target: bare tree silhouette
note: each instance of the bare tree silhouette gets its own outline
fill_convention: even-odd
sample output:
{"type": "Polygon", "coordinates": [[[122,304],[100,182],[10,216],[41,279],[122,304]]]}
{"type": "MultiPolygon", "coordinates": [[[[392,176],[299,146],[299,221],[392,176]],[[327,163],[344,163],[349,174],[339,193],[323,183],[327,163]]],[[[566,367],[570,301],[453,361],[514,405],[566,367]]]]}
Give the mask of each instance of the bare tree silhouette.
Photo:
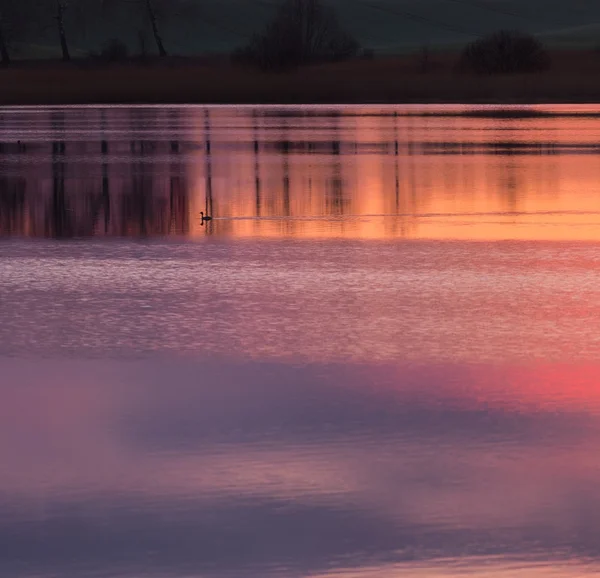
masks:
{"type": "Polygon", "coordinates": [[[549,66],[550,62],[549,56],[541,42],[533,36],[516,31],[501,30],[488,36],[479,39],[467,45],[463,51],[459,63],[459,68],[481,74],[498,74],[532,72],[543,70],[549,66]]]}
{"type": "Polygon", "coordinates": [[[15,42],[22,39],[25,35],[31,18],[31,12],[28,6],[21,1],[17,0],[0,0],[0,62],[2,66],[8,66],[12,60],[11,52],[13,52],[15,42]]]}
{"type": "Polygon", "coordinates": [[[140,47],[140,53],[145,57],[146,49],[145,31],[148,27],[160,57],[167,57],[169,53],[166,47],[163,30],[165,24],[169,21],[176,18],[183,20],[193,17],[197,11],[196,4],[184,0],[101,0],[103,14],[108,18],[114,17],[116,10],[121,7],[133,8],[132,20],[135,24],[135,31],[140,47]]]}
{"type": "Polygon", "coordinates": [[[70,61],[71,58],[69,48],[66,37],[64,17],[68,4],[67,0],[56,0],[56,13],[55,17],[57,25],[63,61],[70,61]]]}
{"type": "Polygon", "coordinates": [[[286,0],[273,19],[262,33],[254,36],[248,45],[237,50],[234,55],[238,60],[250,63],[266,69],[285,69],[319,61],[348,58],[356,55],[360,47],[358,41],[344,30],[339,23],[335,11],[321,0],[286,0]]]}

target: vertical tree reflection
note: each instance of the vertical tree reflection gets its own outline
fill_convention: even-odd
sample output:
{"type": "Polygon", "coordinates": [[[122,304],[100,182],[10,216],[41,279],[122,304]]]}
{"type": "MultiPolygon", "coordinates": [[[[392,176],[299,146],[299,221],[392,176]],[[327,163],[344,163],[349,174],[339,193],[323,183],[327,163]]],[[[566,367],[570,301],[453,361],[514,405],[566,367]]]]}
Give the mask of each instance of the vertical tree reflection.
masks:
{"type": "Polygon", "coordinates": [[[169,149],[170,149],[169,184],[169,207],[168,234],[176,233],[180,234],[189,231],[189,206],[187,190],[184,175],[185,168],[182,159],[180,143],[177,139],[177,131],[179,124],[179,116],[180,114],[178,110],[172,110],[169,114],[171,137],[169,149]]]}
{"type": "Polygon", "coordinates": [[[8,235],[14,233],[20,233],[24,232],[26,201],[26,179],[18,177],[2,176],[0,179],[0,235],[8,235]]]}
{"type": "Polygon", "coordinates": [[[290,151],[290,145],[287,119],[283,119],[283,135],[282,148],[283,170],[283,216],[290,217],[290,157],[289,159],[290,151]]]}
{"type": "Polygon", "coordinates": [[[499,180],[498,188],[506,204],[506,208],[508,212],[516,213],[519,208],[519,192],[521,189],[519,181],[519,166],[515,158],[508,156],[499,180]]]}
{"type": "MultiPolygon", "coordinates": [[[[100,192],[98,192],[95,185],[93,190],[86,195],[86,209],[85,214],[77,216],[77,234],[86,236],[93,235],[98,231],[98,223],[101,213],[104,216],[103,229],[104,234],[108,234],[110,222],[110,182],[108,172],[108,161],[109,143],[104,137],[104,129],[100,144],[101,158],[101,183],[100,192]]],[[[79,189],[77,181],[71,183],[70,195],[75,195],[84,194],[79,189]]]]}
{"type": "Polygon", "coordinates": [[[73,220],[67,202],[65,186],[66,158],[66,147],[64,139],[64,113],[60,112],[53,112],[51,115],[51,127],[56,139],[52,143],[52,154],[51,158],[52,176],[52,185],[51,206],[46,219],[46,229],[47,235],[59,238],[64,238],[73,236],[74,232],[73,220]]]}
{"type": "Polygon", "coordinates": [[[108,171],[108,157],[109,149],[108,142],[106,139],[106,112],[104,108],[101,112],[101,117],[102,133],[103,137],[101,143],[102,167],[102,190],[101,197],[104,208],[104,234],[108,233],[110,220],[110,211],[111,207],[110,198],[110,185],[108,171]]]}
{"type": "MultiPolygon", "coordinates": [[[[425,121],[395,113],[357,119],[344,115],[308,113],[305,109],[273,119],[268,111],[253,109],[233,128],[230,116],[209,108],[199,110],[148,108],[130,109],[51,110],[37,113],[23,124],[36,122],[40,132],[48,132],[47,142],[31,140],[26,148],[8,128],[0,144],[0,233],[64,238],[97,235],[135,236],[186,234],[192,222],[197,233],[199,210],[214,217],[220,207],[222,216],[234,217],[204,223],[202,232],[241,235],[332,235],[403,236],[416,234],[434,222],[420,215],[438,210],[445,214],[482,208],[514,214],[528,189],[552,193],[556,206],[567,206],[562,189],[555,186],[564,161],[547,163],[533,154],[563,154],[546,143],[523,146],[519,136],[499,142],[471,142],[462,136],[454,138],[442,121],[425,121]],[[189,177],[186,170],[194,147],[180,139],[191,113],[201,125],[197,144],[203,151],[189,177]],[[190,211],[190,178],[201,177],[196,188],[199,204],[190,211]],[[226,144],[232,137],[244,143],[243,152],[226,144]],[[346,219],[349,214],[370,216],[364,219],[346,219]],[[219,201],[229,205],[216,207],[219,201]]],[[[569,157],[577,164],[580,154],[569,157]]]]}
{"type": "MultiPolygon", "coordinates": [[[[213,215],[213,193],[212,170],[212,154],[211,135],[210,114],[209,109],[205,109],[204,114],[205,157],[205,206],[204,211],[205,215],[213,215]]],[[[207,234],[213,234],[213,221],[208,222],[204,223],[205,228],[207,234]]]]}
{"type": "Polygon", "coordinates": [[[123,192],[121,196],[121,224],[120,231],[121,235],[133,235],[146,236],[152,229],[153,212],[152,208],[153,186],[153,164],[148,162],[148,157],[155,153],[155,143],[145,138],[144,126],[151,111],[132,109],[130,113],[131,131],[132,139],[130,143],[131,158],[130,165],[130,182],[129,189],[123,192]]]}
{"type": "Polygon", "coordinates": [[[331,144],[331,154],[332,158],[331,167],[332,175],[328,182],[326,205],[329,215],[338,216],[342,216],[345,212],[345,206],[347,203],[344,195],[342,173],[342,167],[341,144],[339,136],[340,131],[339,118],[337,115],[334,119],[334,124],[332,128],[334,138],[331,144]]]}
{"type": "Polygon", "coordinates": [[[258,121],[256,112],[254,109],[252,113],[253,127],[253,140],[254,162],[255,198],[255,216],[260,217],[261,213],[261,191],[260,168],[260,152],[258,128],[258,121]]]}
{"type": "MultiPolygon", "coordinates": [[[[27,222],[27,182],[25,178],[19,175],[10,175],[11,169],[10,161],[7,160],[7,155],[11,154],[11,148],[8,143],[0,142],[0,235],[9,235],[15,233],[24,233],[27,222]]],[[[22,153],[24,148],[19,141],[16,150],[18,154],[22,153]]]]}
{"type": "Polygon", "coordinates": [[[399,212],[400,184],[399,181],[399,151],[398,128],[398,116],[396,111],[394,114],[394,156],[395,178],[395,210],[397,215],[399,212]]]}

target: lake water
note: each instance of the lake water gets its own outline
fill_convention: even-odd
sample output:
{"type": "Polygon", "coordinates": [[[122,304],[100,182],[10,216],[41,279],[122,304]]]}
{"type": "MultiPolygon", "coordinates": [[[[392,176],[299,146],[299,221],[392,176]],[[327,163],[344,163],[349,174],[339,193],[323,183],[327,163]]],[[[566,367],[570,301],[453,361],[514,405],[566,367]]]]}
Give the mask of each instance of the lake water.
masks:
{"type": "Polygon", "coordinates": [[[600,107],[408,107],[204,108],[1,108],[0,114],[0,577],[214,578],[256,576],[329,578],[420,577],[579,577],[600,574],[600,107]],[[200,210],[214,219],[203,224],[200,210]]]}

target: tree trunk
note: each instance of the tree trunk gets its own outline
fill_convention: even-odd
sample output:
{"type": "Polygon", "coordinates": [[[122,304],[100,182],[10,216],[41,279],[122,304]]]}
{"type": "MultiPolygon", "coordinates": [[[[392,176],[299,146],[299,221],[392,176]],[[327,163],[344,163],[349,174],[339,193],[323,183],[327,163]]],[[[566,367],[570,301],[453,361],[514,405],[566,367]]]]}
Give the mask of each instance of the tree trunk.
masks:
{"type": "Polygon", "coordinates": [[[64,14],[65,6],[62,0],[57,0],[57,13],[56,17],[57,21],[59,35],[63,61],[67,62],[71,60],[70,54],[66,38],[66,35],[64,25],[64,14]]]}
{"type": "Polygon", "coordinates": [[[151,23],[153,35],[159,52],[160,57],[167,57],[167,52],[164,47],[161,37],[159,33],[156,15],[152,5],[151,0],[146,0],[146,7],[149,19],[151,23]]]}
{"type": "Polygon", "coordinates": [[[5,35],[0,24],[0,50],[1,62],[2,66],[8,66],[11,61],[10,56],[7,45],[5,35]]]}

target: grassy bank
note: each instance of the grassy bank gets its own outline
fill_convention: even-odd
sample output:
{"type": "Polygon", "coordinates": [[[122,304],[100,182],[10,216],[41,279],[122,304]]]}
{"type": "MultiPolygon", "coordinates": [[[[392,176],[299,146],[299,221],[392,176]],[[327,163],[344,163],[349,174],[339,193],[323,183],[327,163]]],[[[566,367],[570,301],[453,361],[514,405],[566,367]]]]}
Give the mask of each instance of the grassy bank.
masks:
{"type": "Polygon", "coordinates": [[[88,62],[62,63],[52,62],[22,63],[0,71],[0,104],[183,103],[441,103],[445,102],[486,103],[600,102],[600,52],[554,52],[552,67],[543,73],[484,77],[454,72],[455,55],[435,55],[427,72],[421,72],[418,56],[391,57],[312,66],[286,74],[268,74],[232,65],[224,58],[171,59],[165,62],[141,63],[135,62],[107,65],[93,65],[88,62]]]}

